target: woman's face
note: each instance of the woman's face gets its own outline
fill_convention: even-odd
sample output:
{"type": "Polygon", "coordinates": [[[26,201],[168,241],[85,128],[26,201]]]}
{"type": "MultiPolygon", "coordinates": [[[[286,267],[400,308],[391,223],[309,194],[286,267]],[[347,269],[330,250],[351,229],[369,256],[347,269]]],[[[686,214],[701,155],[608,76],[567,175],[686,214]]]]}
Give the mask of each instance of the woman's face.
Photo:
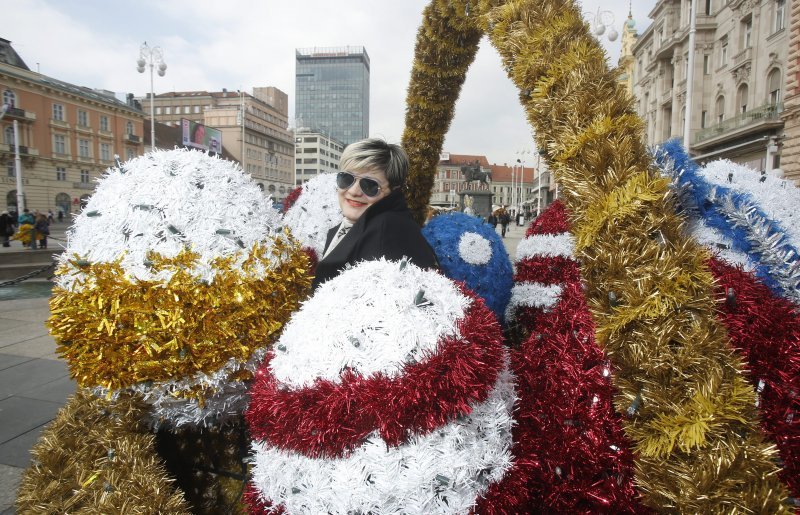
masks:
{"type": "Polygon", "coordinates": [[[384,171],[382,170],[362,170],[358,171],[346,171],[356,178],[348,189],[338,188],[338,195],[339,204],[345,218],[352,223],[355,223],[366,210],[371,205],[390,194],[390,187],[384,171]],[[380,186],[380,190],[377,195],[371,197],[364,194],[360,186],[360,178],[367,178],[375,180],[380,186]]]}

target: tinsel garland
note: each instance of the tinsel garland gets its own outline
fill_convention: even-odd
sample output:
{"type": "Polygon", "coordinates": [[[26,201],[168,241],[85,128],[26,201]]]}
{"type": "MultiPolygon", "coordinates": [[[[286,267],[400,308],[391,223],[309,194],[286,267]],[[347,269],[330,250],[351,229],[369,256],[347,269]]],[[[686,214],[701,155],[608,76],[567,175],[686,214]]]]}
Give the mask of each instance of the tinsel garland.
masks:
{"type": "Polygon", "coordinates": [[[296,190],[297,194],[283,216],[282,223],[290,230],[293,237],[300,241],[302,246],[313,251],[316,257],[323,255],[328,230],[340,223],[342,219],[342,214],[337,197],[337,190],[335,180],[336,174],[328,173],[319,175],[306,182],[296,190]]]}
{"type": "MultiPolygon", "coordinates": [[[[524,285],[534,277],[558,288],[559,296],[548,306],[517,305],[517,334],[523,338],[519,350],[512,353],[512,369],[517,379],[518,402],[513,451],[517,458],[509,475],[523,478],[528,497],[524,506],[508,506],[505,512],[584,513],[647,513],[633,484],[633,456],[622,429],[622,420],[613,408],[612,365],[595,342],[592,318],[585,301],[578,266],[572,255],[568,221],[563,204],[557,200],[532,223],[518,247],[515,282],[524,285]],[[563,245],[549,245],[554,241],[564,241],[563,245]]],[[[494,504],[488,512],[499,512],[496,504],[507,502],[508,496],[492,495],[507,490],[505,482],[493,486],[481,508],[494,504]]]]}
{"type": "MultiPolygon", "coordinates": [[[[568,0],[481,0],[476,5],[434,0],[425,12],[426,18],[435,18],[440,11],[449,12],[448,22],[431,27],[427,19],[417,38],[415,70],[430,62],[446,62],[454,40],[466,33],[487,32],[513,82],[519,87],[521,100],[547,162],[562,187],[563,197],[574,217],[576,249],[587,285],[587,299],[596,321],[597,341],[613,362],[617,409],[628,414],[624,428],[635,449],[638,484],[649,506],[685,512],[703,512],[757,509],[768,512],[785,512],[786,491],[776,476],[775,451],[758,433],[755,393],[742,375],[742,362],[734,355],[713,311],[712,278],[704,266],[704,252],[681,233],[682,218],[675,214],[667,182],[656,175],[641,138],[641,122],[613,72],[608,69],[602,49],[589,32],[578,7],[568,0]]],[[[441,149],[441,139],[450,121],[455,94],[439,89],[456,72],[463,81],[463,67],[440,66],[447,74],[429,68],[424,75],[412,73],[403,143],[420,166],[416,172],[432,183],[434,163],[441,149]],[[425,121],[419,118],[417,105],[436,105],[436,115],[425,121]],[[434,101],[425,102],[410,92],[431,91],[434,101]]],[[[418,204],[427,203],[428,186],[417,180],[418,204]]]]}
{"type": "Polygon", "coordinates": [[[154,436],[139,424],[147,408],[127,398],[111,401],[96,397],[84,389],[78,389],[43,432],[31,451],[33,456],[32,464],[23,472],[16,502],[17,513],[141,513],[188,514],[190,509],[182,494],[175,487],[155,449],[154,436]]]}
{"type": "Polygon", "coordinates": [[[322,285],[286,325],[264,377],[257,379],[247,417],[254,442],[253,493],[247,495],[254,510],[277,504],[289,512],[454,513],[467,511],[490,484],[500,480],[510,465],[512,385],[499,324],[481,300],[436,272],[424,270],[406,261],[392,262],[382,260],[363,262],[322,285]],[[301,392],[320,401],[285,403],[283,409],[275,409],[275,397],[287,392],[290,398],[301,392]],[[306,442],[295,446],[283,428],[274,425],[284,414],[306,442]],[[355,445],[346,437],[351,430],[361,435],[355,445]],[[324,405],[333,396],[334,414],[324,405]],[[343,447],[332,453],[336,441],[343,447]],[[370,423],[359,428],[360,420],[370,423]]]}
{"type": "Polygon", "coordinates": [[[747,174],[758,175],[755,171],[744,169],[731,163],[714,163],[708,171],[701,169],[686,153],[678,141],[673,140],[666,143],[656,152],[656,157],[663,171],[674,180],[676,188],[682,190],[681,200],[684,207],[693,211],[710,226],[717,230],[730,241],[733,248],[747,254],[755,264],[757,276],[775,291],[796,303],[800,301],[800,255],[797,237],[800,232],[800,224],[790,214],[791,207],[782,205],[797,195],[794,188],[784,189],[785,182],[767,175],[761,176],[764,180],[748,185],[761,191],[757,194],[741,187],[734,187],[735,181],[754,182],[747,174]],[[767,215],[766,210],[782,214],[783,224],[767,215]],[[732,182],[725,184],[719,179],[722,174],[732,182]],[[776,200],[783,192],[788,197],[782,201],[776,200]],[[776,204],[784,209],[771,208],[768,203],[776,204]],[[790,227],[788,233],[783,225],[790,227]],[[760,198],[764,204],[755,199],[760,198]]]}
{"type": "Polygon", "coordinates": [[[749,366],[751,380],[756,388],[758,405],[761,412],[762,429],[776,442],[782,463],[781,477],[788,485],[795,498],[793,502],[796,507],[800,507],[800,470],[800,392],[800,307],[775,294],[751,274],[716,259],[710,259],[710,267],[717,281],[716,286],[717,304],[720,316],[727,329],[733,344],[744,356],[749,366]]]}
{"type": "Polygon", "coordinates": [[[471,2],[459,0],[440,1],[434,0],[423,10],[422,23],[417,34],[414,59],[407,93],[405,123],[402,139],[402,145],[408,155],[410,167],[407,182],[406,196],[409,207],[420,225],[426,220],[429,201],[433,186],[436,169],[446,134],[453,119],[455,103],[465,80],[467,70],[474,59],[483,33],[467,15],[471,2]]]}
{"type": "Polygon", "coordinates": [[[422,233],[435,252],[441,271],[448,277],[455,281],[463,281],[469,289],[481,297],[502,323],[505,317],[505,311],[510,298],[513,279],[513,272],[510,259],[501,239],[493,228],[478,218],[461,213],[449,213],[435,216],[422,228],[422,233]]]}

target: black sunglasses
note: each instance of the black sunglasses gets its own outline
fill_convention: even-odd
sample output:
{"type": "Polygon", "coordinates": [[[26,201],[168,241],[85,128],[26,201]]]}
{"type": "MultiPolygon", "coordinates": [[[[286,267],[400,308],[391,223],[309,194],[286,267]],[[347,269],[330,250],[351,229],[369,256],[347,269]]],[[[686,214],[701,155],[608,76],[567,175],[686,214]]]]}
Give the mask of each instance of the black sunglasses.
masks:
{"type": "Polygon", "coordinates": [[[382,188],[379,182],[374,179],[367,177],[357,177],[349,172],[341,171],[337,173],[336,182],[338,188],[344,190],[349,189],[358,178],[360,190],[368,197],[374,197],[380,194],[382,188]]]}

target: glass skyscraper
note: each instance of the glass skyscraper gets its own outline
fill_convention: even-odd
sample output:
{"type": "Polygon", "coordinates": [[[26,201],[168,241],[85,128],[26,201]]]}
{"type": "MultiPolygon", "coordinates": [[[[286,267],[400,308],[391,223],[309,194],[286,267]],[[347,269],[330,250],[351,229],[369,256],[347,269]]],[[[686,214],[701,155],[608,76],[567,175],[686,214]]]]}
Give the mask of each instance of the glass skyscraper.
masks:
{"type": "Polygon", "coordinates": [[[304,49],[296,49],[296,67],[295,116],[297,120],[297,126],[319,131],[334,137],[346,145],[369,136],[369,107],[370,61],[366,50],[362,47],[349,47],[340,47],[304,49]]]}

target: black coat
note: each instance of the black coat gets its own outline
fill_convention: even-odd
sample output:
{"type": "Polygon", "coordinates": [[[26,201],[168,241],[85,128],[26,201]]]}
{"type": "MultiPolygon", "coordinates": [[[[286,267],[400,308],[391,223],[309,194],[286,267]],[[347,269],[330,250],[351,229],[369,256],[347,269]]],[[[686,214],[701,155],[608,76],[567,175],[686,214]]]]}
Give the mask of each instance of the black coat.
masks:
{"type": "MultiPolygon", "coordinates": [[[[435,253],[422,235],[419,225],[415,222],[402,194],[399,190],[394,190],[391,194],[372,205],[366,210],[328,256],[318,263],[315,277],[312,284],[314,289],[320,284],[338,275],[345,266],[364,260],[374,260],[382,257],[392,260],[399,260],[406,256],[412,263],[423,268],[439,268],[435,253]]],[[[338,225],[328,231],[325,249],[329,246],[339,227],[338,225]]]]}

